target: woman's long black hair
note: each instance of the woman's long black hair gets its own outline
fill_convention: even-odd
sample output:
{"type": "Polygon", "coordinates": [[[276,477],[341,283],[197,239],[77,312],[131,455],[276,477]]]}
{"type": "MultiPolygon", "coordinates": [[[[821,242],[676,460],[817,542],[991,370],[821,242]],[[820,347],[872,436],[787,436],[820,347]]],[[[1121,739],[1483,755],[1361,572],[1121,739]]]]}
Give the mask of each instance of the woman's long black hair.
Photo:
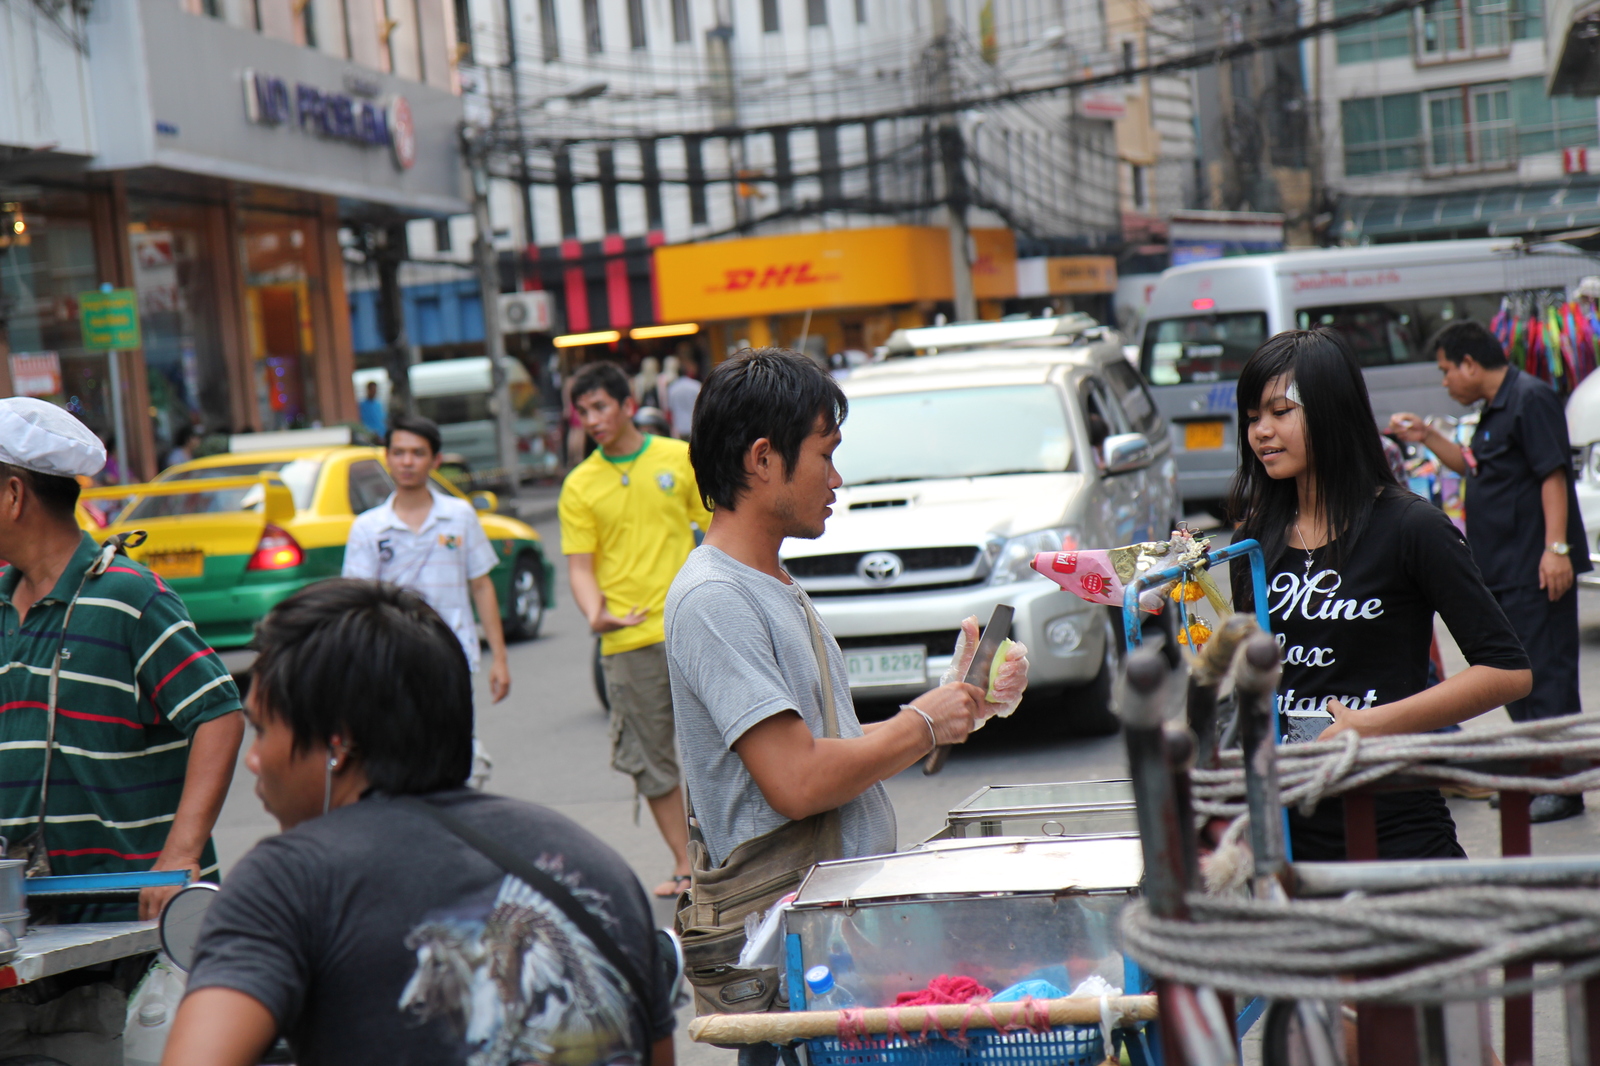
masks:
{"type": "MultiPolygon", "coordinates": [[[[1262,545],[1269,573],[1282,555],[1299,506],[1295,478],[1272,479],[1250,446],[1248,410],[1259,409],[1265,387],[1281,375],[1290,374],[1297,388],[1305,418],[1307,461],[1315,476],[1318,501],[1328,528],[1327,561],[1339,567],[1362,534],[1380,490],[1398,487],[1383,450],[1361,368],[1341,334],[1326,328],[1284,331],[1268,339],[1250,357],[1240,373],[1237,390],[1239,461],[1226,504],[1229,515],[1239,525],[1234,539],[1256,538],[1262,545]]],[[[1247,566],[1230,567],[1237,610],[1252,602],[1247,566]]]]}

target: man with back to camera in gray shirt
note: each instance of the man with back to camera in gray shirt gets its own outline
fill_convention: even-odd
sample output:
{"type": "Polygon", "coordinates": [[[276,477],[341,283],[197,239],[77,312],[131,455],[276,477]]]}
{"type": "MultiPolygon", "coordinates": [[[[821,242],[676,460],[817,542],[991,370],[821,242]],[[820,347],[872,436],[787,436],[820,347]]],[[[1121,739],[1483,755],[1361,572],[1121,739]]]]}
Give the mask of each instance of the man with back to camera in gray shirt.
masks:
{"type": "Polygon", "coordinates": [[[809,359],[785,349],[763,348],[742,353],[709,373],[697,403],[689,456],[713,519],[703,545],[693,551],[670,588],[665,610],[668,661],[684,778],[710,868],[721,867],[736,847],[789,824],[837,809],[841,858],[893,852],[897,844],[894,812],[881,782],[920,761],[937,744],[963,743],[978,719],[995,710],[978,687],[954,682],[929,691],[885,721],[861,725],[854,713],[843,654],[821,625],[814,644],[807,597],[782,568],[778,550],[786,537],[820,537],[842,479],[832,462],[848,404],[836,381],[809,359]],[[826,653],[839,739],[825,739],[823,681],[817,646],[826,653]]]}

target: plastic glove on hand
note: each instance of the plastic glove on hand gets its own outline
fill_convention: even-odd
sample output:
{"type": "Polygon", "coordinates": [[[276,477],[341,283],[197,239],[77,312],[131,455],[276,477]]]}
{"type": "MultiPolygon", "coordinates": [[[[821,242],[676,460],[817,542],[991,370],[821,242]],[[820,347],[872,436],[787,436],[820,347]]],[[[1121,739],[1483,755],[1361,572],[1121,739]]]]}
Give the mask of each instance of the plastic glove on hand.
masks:
{"type": "MultiPolygon", "coordinates": [[[[985,700],[973,729],[979,729],[991,716],[1008,717],[1016,710],[1026,689],[1028,674],[1027,648],[1022,643],[1008,639],[1001,644],[990,671],[985,700]]],[[[974,615],[963,620],[951,664],[941,677],[940,684],[948,684],[965,679],[980,639],[979,621],[974,615]]]]}

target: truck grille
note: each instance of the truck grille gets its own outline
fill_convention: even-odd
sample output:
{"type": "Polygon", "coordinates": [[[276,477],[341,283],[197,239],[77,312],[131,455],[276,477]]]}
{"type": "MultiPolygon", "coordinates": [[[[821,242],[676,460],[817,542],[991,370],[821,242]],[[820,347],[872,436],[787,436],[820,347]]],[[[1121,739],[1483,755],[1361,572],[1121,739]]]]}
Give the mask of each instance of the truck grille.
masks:
{"type": "MultiPolygon", "coordinates": [[[[977,557],[979,550],[975,545],[925,548],[895,549],[893,553],[900,557],[907,573],[925,570],[956,569],[971,566],[977,557]]],[[[862,558],[869,553],[856,552],[785,559],[783,566],[796,578],[853,577],[862,558]]]]}
{"type": "Polygon", "coordinates": [[[928,656],[944,656],[953,654],[960,631],[956,630],[892,634],[878,634],[867,636],[836,638],[841,649],[917,644],[926,647],[928,656]]]}

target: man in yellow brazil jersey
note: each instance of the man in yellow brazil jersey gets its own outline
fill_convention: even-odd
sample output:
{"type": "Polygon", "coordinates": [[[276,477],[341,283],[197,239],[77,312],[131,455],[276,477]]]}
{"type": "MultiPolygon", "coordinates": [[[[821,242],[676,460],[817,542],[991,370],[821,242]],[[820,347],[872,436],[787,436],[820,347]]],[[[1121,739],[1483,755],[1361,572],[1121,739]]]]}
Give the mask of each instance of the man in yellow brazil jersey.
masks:
{"type": "Polygon", "coordinates": [[[559,500],[562,543],[574,599],[601,640],[602,665],[611,716],[612,766],[634,778],[636,794],[644,797],[674,858],[673,876],[653,890],[656,897],[674,897],[689,886],[688,829],[681,786],[664,640],[663,610],[668,589],[695,544],[694,530],[705,531],[711,518],[701,501],[685,442],[641,433],[632,422],[636,406],[628,377],[616,363],[600,362],[581,368],[570,391],[576,411],[597,449],[567,475],[559,500]]]}

